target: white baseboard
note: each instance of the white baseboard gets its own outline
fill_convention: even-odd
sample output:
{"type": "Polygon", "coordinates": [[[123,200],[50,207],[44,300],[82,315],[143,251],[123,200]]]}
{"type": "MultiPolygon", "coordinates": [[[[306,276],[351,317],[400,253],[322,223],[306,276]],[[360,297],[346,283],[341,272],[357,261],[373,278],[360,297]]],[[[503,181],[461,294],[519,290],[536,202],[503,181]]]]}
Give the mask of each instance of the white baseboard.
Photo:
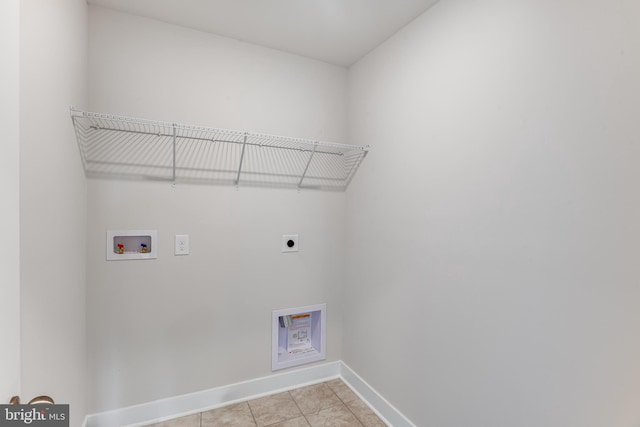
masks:
{"type": "Polygon", "coordinates": [[[397,427],[416,427],[412,423],[344,363],[340,361],[336,361],[233,384],[127,407],[105,412],[89,415],[85,419],[82,427],[137,427],[213,409],[233,403],[257,398],[340,377],[352,388],[354,392],[374,410],[378,416],[390,426],[397,427]]]}
{"type": "Polygon", "coordinates": [[[340,362],[340,376],[344,382],[348,384],[352,389],[387,425],[395,427],[417,427],[412,422],[382,396],[365,381],[343,362],[340,362]]]}

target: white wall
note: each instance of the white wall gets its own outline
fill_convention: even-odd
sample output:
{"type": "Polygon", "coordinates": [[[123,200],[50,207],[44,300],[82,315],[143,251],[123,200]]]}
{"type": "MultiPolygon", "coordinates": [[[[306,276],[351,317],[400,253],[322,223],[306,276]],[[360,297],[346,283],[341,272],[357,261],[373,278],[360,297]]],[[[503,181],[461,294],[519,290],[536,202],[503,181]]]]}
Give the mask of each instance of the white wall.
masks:
{"type": "Polygon", "coordinates": [[[86,185],[69,115],[69,105],[85,106],[87,101],[86,65],[87,61],[87,6],[84,0],[58,2],[21,0],[20,18],[20,231],[22,350],[22,396],[25,401],[41,394],[51,395],[57,402],[70,404],[72,426],[80,425],[85,415],[86,359],[85,284],[86,258],[86,185]]]}
{"type": "MultiPolygon", "coordinates": [[[[270,374],[271,310],[325,302],[328,306],[327,360],[341,359],[341,297],[344,273],[344,193],[207,186],[130,181],[88,180],[88,344],[92,412],[173,396],[270,374]],[[105,232],[110,229],[142,229],[157,229],[159,234],[158,260],[105,262],[105,232]],[[281,234],[300,233],[301,249],[297,254],[280,254],[281,234]],[[191,255],[180,257],[172,255],[175,234],[190,234],[191,255]]],[[[90,106],[95,111],[192,124],[345,142],[347,69],[155,21],[90,6],[90,106]]]]}
{"type": "Polygon", "coordinates": [[[0,118],[4,135],[0,160],[0,180],[3,184],[0,190],[2,204],[0,210],[0,233],[2,240],[0,247],[0,324],[0,335],[2,339],[2,350],[0,354],[0,402],[7,402],[12,396],[20,393],[20,290],[19,179],[19,18],[20,4],[19,0],[0,2],[0,55],[3,59],[3,64],[0,70],[0,118]]]}
{"type": "Polygon", "coordinates": [[[461,1],[443,1],[350,69],[350,143],[371,143],[372,150],[347,194],[347,295],[345,301],[343,357],[348,364],[419,426],[630,427],[640,423],[640,342],[637,338],[640,321],[640,251],[640,191],[640,121],[640,3],[630,0],[604,4],[597,1],[461,1]]]}

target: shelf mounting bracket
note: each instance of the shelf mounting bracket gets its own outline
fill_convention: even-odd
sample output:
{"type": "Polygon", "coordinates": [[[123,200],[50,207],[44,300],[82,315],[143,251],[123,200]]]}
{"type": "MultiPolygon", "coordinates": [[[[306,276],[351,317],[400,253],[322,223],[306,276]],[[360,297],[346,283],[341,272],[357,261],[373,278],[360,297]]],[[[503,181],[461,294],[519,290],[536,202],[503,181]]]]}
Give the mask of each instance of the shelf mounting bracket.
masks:
{"type": "Polygon", "coordinates": [[[172,186],[175,187],[176,185],[176,138],[177,132],[176,125],[175,122],[172,126],[173,130],[173,155],[172,176],[172,186]]]}
{"type": "Polygon", "coordinates": [[[239,181],[243,164],[243,163],[245,152],[247,142],[247,138],[248,134],[245,132],[244,134],[243,143],[240,161],[239,163],[237,175],[235,182],[236,188],[239,186],[239,181]]]}
{"type": "Polygon", "coordinates": [[[300,179],[300,180],[297,186],[299,190],[305,177],[311,162],[315,154],[316,150],[318,146],[318,142],[316,140],[313,150],[310,155],[300,179]]]}

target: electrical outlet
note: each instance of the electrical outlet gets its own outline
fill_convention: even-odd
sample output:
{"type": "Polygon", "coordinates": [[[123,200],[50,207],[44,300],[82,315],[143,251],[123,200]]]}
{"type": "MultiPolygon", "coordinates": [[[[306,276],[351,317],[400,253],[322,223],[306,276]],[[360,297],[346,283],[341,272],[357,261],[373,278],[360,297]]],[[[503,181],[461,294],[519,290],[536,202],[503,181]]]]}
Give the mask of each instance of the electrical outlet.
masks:
{"type": "Polygon", "coordinates": [[[174,254],[177,255],[188,255],[189,253],[189,235],[176,235],[175,238],[175,249],[174,254]]]}
{"type": "Polygon", "coordinates": [[[282,235],[282,253],[293,252],[299,252],[299,237],[296,233],[296,235],[282,235]]]}

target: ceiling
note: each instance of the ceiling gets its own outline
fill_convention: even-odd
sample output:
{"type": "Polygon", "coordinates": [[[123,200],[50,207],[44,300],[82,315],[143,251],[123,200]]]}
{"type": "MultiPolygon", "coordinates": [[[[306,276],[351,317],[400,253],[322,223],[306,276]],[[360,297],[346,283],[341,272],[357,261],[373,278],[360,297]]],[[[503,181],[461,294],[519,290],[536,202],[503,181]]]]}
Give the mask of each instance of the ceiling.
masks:
{"type": "Polygon", "coordinates": [[[88,3],[228,37],[344,66],[350,66],[429,8],[439,0],[88,0],[88,3]]]}

